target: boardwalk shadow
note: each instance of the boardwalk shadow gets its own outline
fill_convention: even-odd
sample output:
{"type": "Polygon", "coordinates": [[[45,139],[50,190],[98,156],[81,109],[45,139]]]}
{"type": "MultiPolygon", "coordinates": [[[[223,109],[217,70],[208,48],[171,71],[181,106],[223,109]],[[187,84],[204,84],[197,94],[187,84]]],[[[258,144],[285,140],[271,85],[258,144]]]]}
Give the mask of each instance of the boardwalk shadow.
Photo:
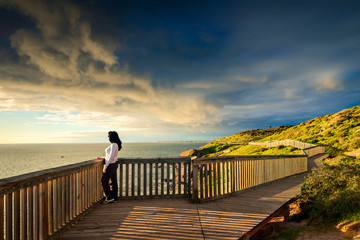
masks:
{"type": "Polygon", "coordinates": [[[161,199],[129,200],[119,201],[116,203],[108,205],[101,205],[84,218],[84,220],[74,226],[68,231],[61,235],[60,239],[205,239],[236,239],[251,229],[280,207],[291,198],[297,194],[304,178],[304,174],[289,178],[243,193],[223,199],[201,204],[193,204],[187,199],[161,199]]]}
{"type": "Polygon", "coordinates": [[[145,200],[129,200],[119,201],[116,203],[108,205],[103,205],[97,208],[83,219],[83,220],[61,235],[59,239],[203,239],[198,215],[196,205],[191,203],[188,199],[149,199],[145,200]]]}

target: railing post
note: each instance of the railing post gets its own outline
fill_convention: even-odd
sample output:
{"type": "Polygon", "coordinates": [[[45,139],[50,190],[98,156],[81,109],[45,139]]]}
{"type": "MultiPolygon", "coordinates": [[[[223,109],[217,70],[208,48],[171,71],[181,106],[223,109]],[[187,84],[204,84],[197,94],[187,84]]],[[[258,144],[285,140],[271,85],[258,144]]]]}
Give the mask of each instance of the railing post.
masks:
{"type": "Polygon", "coordinates": [[[199,189],[198,182],[198,178],[199,166],[197,165],[193,165],[193,172],[192,176],[193,180],[193,196],[192,196],[194,204],[195,203],[199,203],[199,199],[198,194],[199,190],[198,187],[199,189]]]}

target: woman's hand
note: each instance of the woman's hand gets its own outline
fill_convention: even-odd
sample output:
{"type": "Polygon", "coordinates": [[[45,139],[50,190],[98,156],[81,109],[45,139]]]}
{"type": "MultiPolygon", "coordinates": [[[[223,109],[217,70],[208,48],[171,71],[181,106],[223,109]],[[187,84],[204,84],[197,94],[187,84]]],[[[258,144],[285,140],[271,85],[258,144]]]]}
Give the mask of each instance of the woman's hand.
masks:
{"type": "Polygon", "coordinates": [[[106,173],[106,167],[104,165],[103,169],[103,173],[106,173]]]}

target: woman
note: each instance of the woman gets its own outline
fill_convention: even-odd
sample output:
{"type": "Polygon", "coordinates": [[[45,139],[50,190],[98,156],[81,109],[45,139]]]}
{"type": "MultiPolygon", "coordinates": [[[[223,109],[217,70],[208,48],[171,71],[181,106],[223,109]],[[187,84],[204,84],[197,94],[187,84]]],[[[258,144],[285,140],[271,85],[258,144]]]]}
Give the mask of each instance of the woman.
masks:
{"type": "Polygon", "coordinates": [[[120,151],[122,147],[122,143],[116,131],[111,131],[108,133],[108,137],[111,144],[105,150],[105,163],[104,165],[102,178],[101,180],[104,191],[106,196],[106,200],[103,202],[106,204],[115,202],[117,198],[118,193],[118,189],[117,176],[116,171],[118,167],[117,159],[118,157],[118,151],[120,151]],[[112,185],[112,190],[110,190],[109,179],[111,179],[112,185]]]}

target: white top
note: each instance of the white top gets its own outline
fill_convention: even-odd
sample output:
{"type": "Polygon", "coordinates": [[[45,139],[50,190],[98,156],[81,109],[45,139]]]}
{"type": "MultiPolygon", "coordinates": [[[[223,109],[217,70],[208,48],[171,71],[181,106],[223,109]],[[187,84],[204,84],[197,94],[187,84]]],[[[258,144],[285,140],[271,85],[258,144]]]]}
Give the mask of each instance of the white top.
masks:
{"type": "Polygon", "coordinates": [[[105,168],[107,168],[109,164],[111,164],[117,162],[118,151],[118,147],[117,143],[111,143],[111,145],[106,148],[105,151],[105,168]]]}

